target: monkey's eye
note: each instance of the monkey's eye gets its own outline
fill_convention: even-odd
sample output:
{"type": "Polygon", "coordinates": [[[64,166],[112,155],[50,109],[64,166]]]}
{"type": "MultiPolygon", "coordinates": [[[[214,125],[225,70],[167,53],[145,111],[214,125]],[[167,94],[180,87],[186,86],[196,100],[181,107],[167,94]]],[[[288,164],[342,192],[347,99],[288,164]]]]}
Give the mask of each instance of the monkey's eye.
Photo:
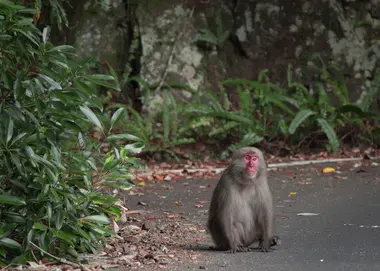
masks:
{"type": "Polygon", "coordinates": [[[252,160],[255,161],[259,158],[256,156],[252,156],[252,160]]]}
{"type": "Polygon", "coordinates": [[[251,156],[249,155],[245,155],[244,158],[244,160],[249,161],[251,158],[251,156]]]}

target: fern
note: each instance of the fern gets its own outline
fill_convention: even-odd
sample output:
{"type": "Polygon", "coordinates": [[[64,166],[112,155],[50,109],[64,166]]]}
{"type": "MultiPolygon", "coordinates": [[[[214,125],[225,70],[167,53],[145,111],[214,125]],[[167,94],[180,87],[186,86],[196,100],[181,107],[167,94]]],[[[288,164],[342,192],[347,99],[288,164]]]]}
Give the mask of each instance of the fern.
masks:
{"type": "Polygon", "coordinates": [[[204,28],[200,29],[193,39],[193,41],[197,42],[198,41],[205,42],[216,46],[220,46],[224,44],[230,33],[230,30],[224,30],[224,28],[222,20],[222,15],[221,10],[218,10],[218,12],[215,17],[216,29],[215,33],[210,30],[212,29],[204,28]]]}
{"type": "Polygon", "coordinates": [[[356,106],[357,105],[364,111],[368,111],[373,103],[374,100],[377,94],[379,93],[380,89],[380,69],[377,69],[375,75],[374,79],[371,83],[370,86],[365,89],[362,93],[360,97],[356,102],[356,106]]]}
{"type": "Polygon", "coordinates": [[[217,98],[215,93],[214,93],[210,90],[206,90],[205,95],[206,98],[208,98],[208,103],[211,108],[211,109],[219,111],[224,111],[224,107],[223,104],[221,104],[218,98],[217,98]]]}
{"type": "Polygon", "coordinates": [[[321,116],[326,117],[328,112],[333,110],[330,110],[330,106],[331,102],[326,92],[322,83],[318,83],[317,85],[318,89],[318,95],[319,93],[318,100],[318,108],[321,116]]]}
{"type": "Polygon", "coordinates": [[[239,96],[241,109],[244,113],[244,114],[251,115],[253,114],[254,106],[254,102],[253,104],[251,93],[246,89],[241,89],[240,86],[237,90],[239,96]]]}
{"type": "Polygon", "coordinates": [[[234,150],[242,147],[249,146],[256,144],[262,141],[263,139],[263,137],[259,136],[255,133],[254,132],[250,132],[250,133],[245,134],[241,141],[239,143],[230,145],[228,148],[229,151],[234,151],[234,150]]]}
{"type": "Polygon", "coordinates": [[[225,110],[229,110],[230,106],[230,102],[228,96],[228,95],[223,85],[221,84],[219,84],[219,90],[221,93],[222,98],[223,102],[223,109],[225,110]]]}
{"type": "Polygon", "coordinates": [[[179,139],[174,140],[171,142],[171,146],[181,145],[193,143],[195,142],[195,139],[193,138],[181,138],[179,139]]]}
{"type": "Polygon", "coordinates": [[[179,132],[178,129],[178,123],[179,119],[178,112],[178,107],[177,102],[174,97],[172,93],[169,93],[169,100],[172,107],[171,110],[171,135],[175,135],[179,132]]]}
{"type": "Polygon", "coordinates": [[[233,121],[229,121],[231,122],[228,122],[224,125],[215,129],[209,133],[210,138],[211,137],[220,134],[226,134],[228,131],[233,129],[237,127],[238,125],[238,123],[233,121]]]}
{"type": "Polygon", "coordinates": [[[239,112],[226,112],[214,111],[206,114],[207,116],[211,116],[220,117],[227,120],[231,120],[234,121],[251,126],[253,123],[252,119],[240,114],[239,112]]]}
{"type": "Polygon", "coordinates": [[[339,148],[339,141],[337,136],[333,128],[325,119],[319,118],[318,117],[317,121],[320,126],[322,130],[326,135],[334,152],[338,152],[339,148]]]}
{"type": "Polygon", "coordinates": [[[292,135],[305,120],[309,117],[315,114],[317,114],[313,111],[308,109],[304,109],[304,110],[299,111],[293,119],[289,126],[289,134],[292,135]]]}
{"type": "Polygon", "coordinates": [[[165,141],[167,141],[169,140],[170,128],[170,117],[171,117],[169,112],[170,108],[169,99],[169,95],[167,90],[164,90],[163,96],[164,98],[164,102],[162,108],[162,113],[163,121],[162,119],[163,124],[164,134],[163,136],[165,141]]]}

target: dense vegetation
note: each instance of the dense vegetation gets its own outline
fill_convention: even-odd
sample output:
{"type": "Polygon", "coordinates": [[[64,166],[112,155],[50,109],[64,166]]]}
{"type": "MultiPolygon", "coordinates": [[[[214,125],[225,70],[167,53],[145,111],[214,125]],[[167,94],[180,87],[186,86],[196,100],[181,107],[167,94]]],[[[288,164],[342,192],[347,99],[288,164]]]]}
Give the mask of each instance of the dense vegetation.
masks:
{"type": "Polygon", "coordinates": [[[5,1],[0,1],[0,184],[0,267],[11,263],[18,264],[46,256],[45,252],[75,258],[82,252],[93,252],[106,237],[114,234],[109,228],[110,218],[116,219],[120,217],[121,211],[114,203],[119,199],[99,191],[103,185],[125,189],[131,187],[129,168],[137,165],[135,159],[128,156],[130,152],[140,150],[138,144],[118,147],[115,142],[120,138],[139,140],[127,134],[112,135],[113,128],[125,115],[125,109],[119,109],[109,118],[102,111],[102,106],[97,97],[97,85],[119,90],[118,85],[113,76],[101,74],[91,74],[87,66],[87,60],[80,62],[75,61],[75,49],[69,45],[54,46],[48,40],[49,28],[45,28],[41,32],[34,24],[35,9],[31,9],[5,1]],[[106,157],[98,151],[99,143],[87,133],[93,124],[113,147],[106,157]]]}

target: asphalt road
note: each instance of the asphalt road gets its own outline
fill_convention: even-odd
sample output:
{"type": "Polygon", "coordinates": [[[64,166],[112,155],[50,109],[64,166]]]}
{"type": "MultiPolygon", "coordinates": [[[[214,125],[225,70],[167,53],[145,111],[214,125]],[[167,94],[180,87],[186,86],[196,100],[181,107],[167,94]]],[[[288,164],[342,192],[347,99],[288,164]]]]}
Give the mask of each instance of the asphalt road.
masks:
{"type": "MultiPolygon", "coordinates": [[[[192,249],[199,249],[203,255],[204,261],[196,264],[187,264],[167,269],[171,270],[292,270],[380,270],[380,166],[355,167],[352,163],[339,166],[335,164],[303,167],[299,168],[293,167],[275,172],[270,172],[270,185],[274,196],[276,212],[276,230],[282,241],[282,245],[274,251],[269,253],[258,252],[238,253],[233,255],[220,252],[214,252],[192,246],[192,249]],[[322,173],[321,169],[327,166],[337,168],[341,172],[327,175],[322,173]],[[299,216],[298,213],[318,213],[314,216],[299,216]]],[[[194,206],[197,200],[211,198],[212,189],[199,189],[210,184],[215,185],[217,181],[203,180],[188,180],[172,184],[173,188],[166,199],[162,199],[149,206],[155,206],[161,210],[173,208],[171,202],[175,199],[179,199],[190,206],[194,206]]],[[[208,203],[203,210],[195,210],[195,208],[181,209],[182,214],[191,219],[206,220],[208,203]]],[[[148,203],[150,198],[144,198],[148,203]]]]}

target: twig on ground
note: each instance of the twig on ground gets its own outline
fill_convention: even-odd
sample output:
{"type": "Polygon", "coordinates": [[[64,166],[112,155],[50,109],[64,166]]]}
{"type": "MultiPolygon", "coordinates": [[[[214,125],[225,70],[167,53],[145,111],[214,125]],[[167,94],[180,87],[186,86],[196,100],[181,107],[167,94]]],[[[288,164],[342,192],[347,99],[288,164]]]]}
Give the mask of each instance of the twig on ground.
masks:
{"type": "Polygon", "coordinates": [[[32,242],[29,243],[37,249],[46,254],[52,258],[56,260],[61,263],[66,264],[67,264],[76,268],[79,268],[84,271],[90,271],[90,269],[89,269],[83,265],[82,264],[78,264],[67,260],[63,258],[60,258],[51,254],[38,246],[32,242]]]}

